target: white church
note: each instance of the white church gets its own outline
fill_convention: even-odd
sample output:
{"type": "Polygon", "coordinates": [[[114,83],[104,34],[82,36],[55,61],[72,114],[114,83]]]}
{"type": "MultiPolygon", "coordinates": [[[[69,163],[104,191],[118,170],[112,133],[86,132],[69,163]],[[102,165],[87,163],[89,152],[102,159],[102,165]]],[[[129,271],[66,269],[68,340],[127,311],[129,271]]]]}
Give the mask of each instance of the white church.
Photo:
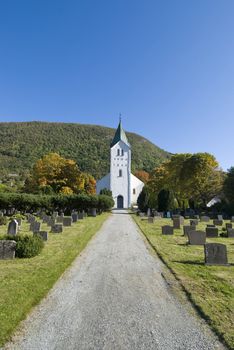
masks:
{"type": "Polygon", "coordinates": [[[131,147],[126,136],[125,132],[122,127],[121,121],[120,121],[114,137],[111,143],[110,148],[110,172],[96,183],[96,191],[98,195],[102,189],[106,189],[111,190],[113,198],[115,202],[114,208],[118,208],[119,209],[124,208],[126,209],[137,203],[137,199],[144,186],[144,183],[131,173],[131,147]]]}

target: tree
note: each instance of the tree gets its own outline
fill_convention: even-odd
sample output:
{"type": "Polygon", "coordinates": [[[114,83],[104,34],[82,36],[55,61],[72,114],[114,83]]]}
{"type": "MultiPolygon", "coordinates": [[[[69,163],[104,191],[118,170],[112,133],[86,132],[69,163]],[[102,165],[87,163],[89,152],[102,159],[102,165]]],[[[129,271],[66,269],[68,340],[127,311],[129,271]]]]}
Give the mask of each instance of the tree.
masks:
{"type": "Polygon", "coordinates": [[[102,190],[101,188],[100,195],[106,195],[112,197],[112,191],[106,188],[103,188],[102,190]]]}
{"type": "Polygon", "coordinates": [[[149,173],[143,170],[138,170],[136,171],[135,171],[134,175],[139,179],[146,184],[148,182],[149,178],[149,173]]]}
{"type": "Polygon", "coordinates": [[[90,194],[95,194],[95,187],[96,183],[94,178],[90,175],[86,173],[82,173],[79,168],[75,161],[70,159],[66,159],[62,157],[56,153],[49,153],[37,161],[34,166],[30,175],[25,182],[25,191],[31,193],[41,193],[48,194],[57,193],[66,194],[79,193],[84,192],[90,194]]]}
{"type": "Polygon", "coordinates": [[[227,197],[228,202],[234,206],[234,167],[232,167],[228,170],[227,175],[224,181],[224,192],[226,199],[227,197]]]}
{"type": "Polygon", "coordinates": [[[142,212],[146,212],[149,206],[149,195],[148,191],[146,187],[143,187],[142,191],[141,192],[138,197],[137,202],[138,207],[142,212]]]}

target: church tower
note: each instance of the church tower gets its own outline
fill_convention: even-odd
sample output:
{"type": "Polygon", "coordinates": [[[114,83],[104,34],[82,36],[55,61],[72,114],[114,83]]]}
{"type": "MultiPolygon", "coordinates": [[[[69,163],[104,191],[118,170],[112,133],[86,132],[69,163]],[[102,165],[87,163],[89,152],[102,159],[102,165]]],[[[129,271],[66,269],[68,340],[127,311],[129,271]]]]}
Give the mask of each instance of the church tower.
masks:
{"type": "Polygon", "coordinates": [[[120,121],[114,137],[111,143],[110,148],[110,190],[112,191],[112,195],[115,202],[115,208],[129,208],[131,205],[131,147],[128,141],[125,133],[122,127],[121,119],[120,121]]]}
{"type": "Polygon", "coordinates": [[[110,145],[110,171],[111,172],[96,182],[96,193],[99,194],[102,190],[106,189],[111,190],[113,198],[115,202],[114,208],[118,208],[119,209],[124,208],[126,209],[137,203],[137,199],[142,190],[144,186],[144,183],[131,173],[131,147],[122,126],[121,119],[118,126],[113,139],[110,145]]]}

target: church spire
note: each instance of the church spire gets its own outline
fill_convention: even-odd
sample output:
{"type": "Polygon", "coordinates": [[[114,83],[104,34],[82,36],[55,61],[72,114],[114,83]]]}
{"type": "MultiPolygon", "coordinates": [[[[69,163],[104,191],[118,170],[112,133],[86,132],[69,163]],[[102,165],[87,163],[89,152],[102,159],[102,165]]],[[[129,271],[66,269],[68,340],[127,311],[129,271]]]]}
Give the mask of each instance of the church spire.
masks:
{"type": "Polygon", "coordinates": [[[112,141],[110,146],[112,147],[117,143],[120,141],[122,141],[130,147],[130,145],[128,141],[127,137],[123,128],[122,127],[121,115],[120,113],[119,120],[119,124],[117,129],[115,133],[115,135],[112,141]]]}

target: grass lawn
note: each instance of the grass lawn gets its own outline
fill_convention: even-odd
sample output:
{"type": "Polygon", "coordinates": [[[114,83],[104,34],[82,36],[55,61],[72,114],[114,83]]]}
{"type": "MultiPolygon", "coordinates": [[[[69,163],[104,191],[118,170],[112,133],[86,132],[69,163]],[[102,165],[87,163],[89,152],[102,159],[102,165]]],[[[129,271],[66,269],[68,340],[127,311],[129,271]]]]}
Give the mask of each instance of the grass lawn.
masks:
{"type": "MultiPolygon", "coordinates": [[[[206,242],[216,242],[226,244],[230,266],[204,266],[204,250],[203,246],[190,246],[186,244],[187,238],[183,236],[183,229],[175,230],[173,236],[161,235],[161,225],[172,225],[171,219],[163,219],[155,220],[155,224],[150,224],[145,220],[141,220],[141,218],[133,215],[134,218],[144,234],[159,256],[166,264],[181,283],[189,298],[207,321],[208,321],[212,328],[231,349],[234,349],[234,238],[209,238],[206,242]]],[[[199,223],[198,229],[205,229],[207,223],[199,223]]],[[[189,220],[185,220],[185,224],[189,225],[189,220]]]]}
{"type": "MultiPolygon", "coordinates": [[[[63,233],[59,234],[50,233],[41,254],[33,258],[29,259],[0,260],[0,346],[5,343],[21,320],[25,318],[30,309],[40,301],[48,292],[59,277],[72,262],[75,258],[84,248],[88,242],[99,229],[109,214],[105,213],[95,218],[91,217],[80,220],[71,227],[65,227],[63,233]]],[[[29,224],[23,222],[21,233],[23,234],[29,233],[29,224]]],[[[7,226],[0,226],[0,235],[5,234],[7,230],[7,226]]],[[[43,224],[41,229],[49,231],[47,225],[43,224]]]]}

